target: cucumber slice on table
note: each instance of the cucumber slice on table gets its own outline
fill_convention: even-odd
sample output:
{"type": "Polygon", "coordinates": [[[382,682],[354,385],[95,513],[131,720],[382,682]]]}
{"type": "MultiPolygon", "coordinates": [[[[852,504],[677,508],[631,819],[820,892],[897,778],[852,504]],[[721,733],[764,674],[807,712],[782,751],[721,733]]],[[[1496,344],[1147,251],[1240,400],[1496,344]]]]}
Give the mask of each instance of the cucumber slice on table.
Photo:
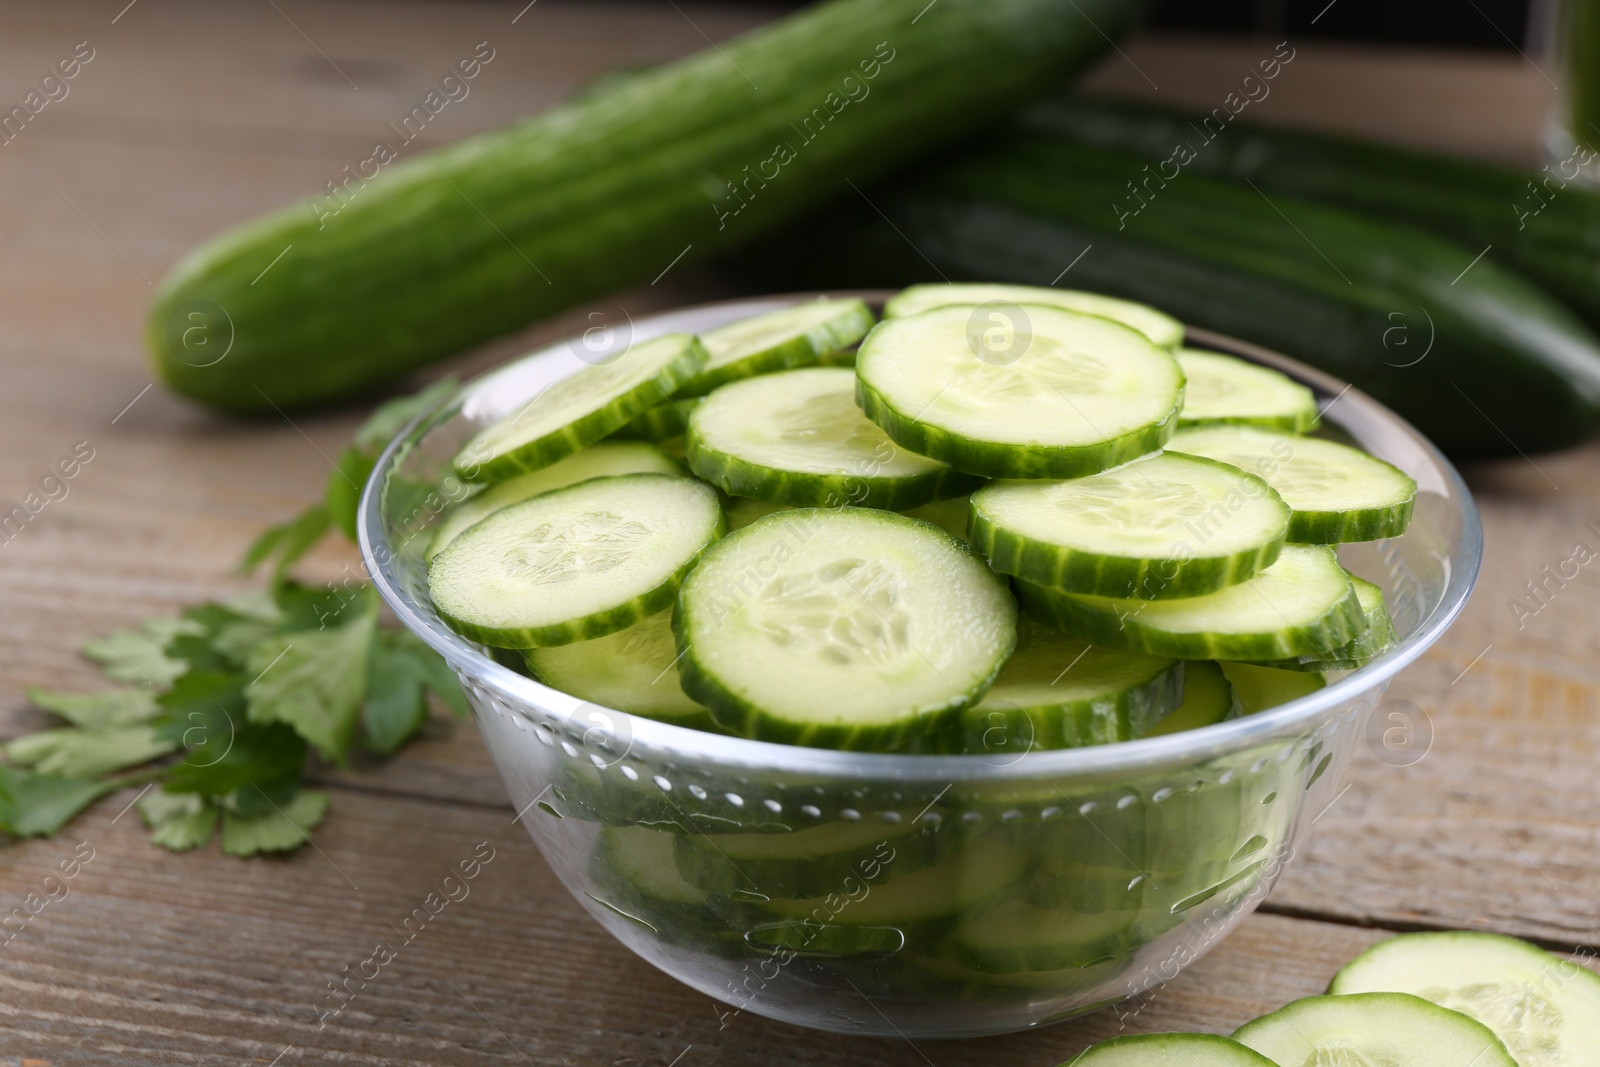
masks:
{"type": "Polygon", "coordinates": [[[682,692],[677,669],[677,652],[671,626],[671,611],[666,609],[603,637],[551,647],[529,649],[525,654],[527,666],[543,683],[580,699],[623,712],[699,729],[714,728],[707,710],[682,692]]]}
{"type": "Polygon", "coordinates": [[[700,401],[701,397],[682,397],[665,401],[647,409],[616,430],[612,436],[616,438],[660,442],[681,436],[686,432],[689,415],[700,401]]]}
{"type": "Polygon", "coordinates": [[[1250,1048],[1228,1038],[1208,1034],[1156,1033],[1120,1037],[1092,1046],[1070,1062],[1070,1067],[1273,1067],[1273,1062],[1250,1048]]]}
{"type": "Polygon", "coordinates": [[[1386,991],[1412,994],[1475,1018],[1495,1033],[1523,1067],[1590,1067],[1600,1056],[1600,977],[1578,964],[1518,939],[1476,932],[1438,932],[1400,935],[1379,943],[1337,972],[1329,991],[1341,995],[1386,991]]]}
{"type": "Polygon", "coordinates": [[[1250,580],[1208,595],[1178,600],[1141,600],[1067,594],[1019,579],[1015,583],[1023,608],[1039,621],[1098,644],[1188,659],[1272,660],[1304,655],[1326,655],[1355,637],[1365,622],[1351,581],[1330,549],[1322,546],[1286,545],[1277,561],[1250,580]]]}
{"type": "Polygon", "coordinates": [[[1241,1027],[1232,1037],[1282,1066],[1364,1064],[1418,1067],[1518,1067],[1503,1044],[1487,1027],[1466,1015],[1446,1009],[1418,997],[1394,993],[1371,993],[1345,996],[1318,996],[1301,999],[1241,1027]]]}
{"type": "Polygon", "coordinates": [[[758,315],[701,333],[700,338],[710,356],[701,371],[679,388],[678,395],[688,397],[703,395],[725,383],[781,370],[818,363],[822,357],[855,344],[871,329],[875,321],[872,311],[859,299],[832,300],[821,299],[758,315]]]}
{"type": "Polygon", "coordinates": [[[1251,578],[1278,558],[1289,528],[1290,509],[1264,481],[1229,464],[1178,454],[1163,453],[1141,458],[1100,474],[1062,481],[996,481],[972,495],[970,532],[972,543],[984,553],[997,571],[1067,592],[1147,599],[1191,597],[1211,593],[1251,578]]]}
{"type": "Polygon", "coordinates": [[[661,402],[706,363],[707,351],[693,335],[680,333],[660,336],[630,347],[609,363],[586,367],[548,386],[512,414],[482,430],[463,447],[453,462],[457,471],[470,480],[493,482],[545,467],[605,437],[648,408],[661,402]]]}
{"type": "Polygon", "coordinates": [[[1179,704],[1183,685],[1183,668],[1173,659],[1099,647],[1034,625],[1019,628],[1018,647],[982,700],[963,712],[964,751],[992,755],[1113,743],[1142,737],[1179,704]]]}
{"type": "Polygon", "coordinates": [[[847,504],[893,510],[912,508],[942,497],[964,495],[980,484],[980,479],[896,446],[855,404],[855,374],[848,369],[812,367],[772,374],[723,386],[710,395],[691,415],[687,441],[688,463],[696,475],[734,495],[799,506],[839,506],[847,504]]]}
{"type": "Polygon", "coordinates": [[[1160,736],[1187,731],[1225,721],[1242,713],[1242,703],[1231,682],[1216,662],[1193,660],[1185,663],[1181,705],[1152,728],[1146,736],[1160,736]]]}
{"type": "Polygon", "coordinates": [[[625,441],[602,441],[539,470],[498,483],[463,501],[447,513],[440,522],[425,555],[429,561],[459,534],[500,508],[595,477],[635,473],[686,474],[683,466],[655,446],[641,442],[625,441]]]}
{"type": "Polygon", "coordinates": [[[1168,443],[1169,450],[1199,455],[1235,465],[1260,476],[1276,490],[1293,511],[1288,537],[1293,542],[1327,544],[1373,540],[1402,534],[1413,513],[1417,483],[1398,469],[1361,451],[1330,441],[1246,426],[1214,426],[1182,430],[1168,443]]]}
{"type": "Polygon", "coordinates": [[[1296,433],[1306,433],[1318,426],[1319,414],[1315,397],[1310,389],[1276,370],[1223,354],[1192,349],[1179,349],[1176,358],[1187,379],[1184,406],[1180,414],[1180,427],[1218,423],[1255,425],[1296,433]]]}
{"type": "Polygon", "coordinates": [[[903,749],[955,729],[960,711],[987,688],[1015,646],[1015,604],[1002,582],[968,546],[930,524],[888,512],[843,508],[790,510],[770,515],[727,537],[703,555],[679,593],[674,625],[683,657],[679,665],[686,693],[708,706],[720,726],[748,737],[846,749],[903,749]]]}
{"type": "Polygon", "coordinates": [[[1269,662],[1260,665],[1285,670],[1319,672],[1334,670],[1353,670],[1364,666],[1397,642],[1398,638],[1393,622],[1387,610],[1382,588],[1351,574],[1350,578],[1365,619],[1365,626],[1358,635],[1346,644],[1323,656],[1313,655],[1269,662]]]}
{"type": "Polygon", "coordinates": [[[458,633],[500,648],[528,648],[580,641],[618,631],[671,605],[679,584],[703,548],[724,532],[723,513],[714,489],[692,479],[658,474],[635,474],[589,480],[501,509],[458,536],[433,559],[428,570],[429,591],[437,611],[458,633]]]}
{"type": "Polygon", "coordinates": [[[1176,349],[1184,338],[1184,326],[1180,321],[1147,305],[1090,292],[1021,285],[957,283],[911,286],[889,300],[884,307],[884,317],[906,317],[939,307],[956,306],[976,306],[995,302],[1019,305],[1045,305],[1102,317],[1124,324],[1142,333],[1153,343],[1165,349],[1176,349]]]}
{"type": "Polygon", "coordinates": [[[1237,662],[1226,662],[1218,664],[1236,693],[1241,706],[1241,714],[1249,715],[1272,708],[1325,688],[1326,680],[1320,672],[1278,669],[1273,667],[1237,662]]]}
{"type": "Polygon", "coordinates": [[[1160,448],[1174,430],[1183,392],[1183,375],[1173,357],[1133,329],[1106,319],[1043,306],[1028,306],[1026,325],[998,341],[987,335],[970,308],[954,306],[881,322],[861,344],[857,360],[857,399],[866,414],[903,447],[978,475],[1020,478],[1073,478],[1102,471],[1160,448]]]}

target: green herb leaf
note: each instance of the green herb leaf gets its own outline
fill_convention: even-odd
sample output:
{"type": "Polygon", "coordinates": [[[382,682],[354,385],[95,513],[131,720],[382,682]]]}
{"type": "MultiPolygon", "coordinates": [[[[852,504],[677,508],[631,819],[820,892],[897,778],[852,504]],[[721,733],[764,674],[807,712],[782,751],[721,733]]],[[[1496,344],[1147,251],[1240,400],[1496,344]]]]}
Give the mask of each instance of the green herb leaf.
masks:
{"type": "Polygon", "coordinates": [[[246,668],[254,677],[245,693],[251,723],[287,722],[328,760],[342,762],[349,750],[367,687],[369,662],[376,624],[375,604],[344,625],[324,630],[289,633],[266,640],[253,651],[246,668]]]}
{"type": "Polygon", "coordinates": [[[29,767],[40,773],[71,777],[91,778],[144,763],[174,751],[179,745],[159,735],[156,729],[148,724],[90,730],[74,727],[52,729],[19,736],[3,746],[6,756],[16,764],[29,767]]]}
{"type": "Polygon", "coordinates": [[[151,691],[140,689],[116,689],[93,693],[75,693],[29,688],[27,692],[28,698],[36,707],[53,713],[77,726],[93,729],[132,725],[147,722],[156,717],[161,709],[151,691]]]}
{"type": "Polygon", "coordinates": [[[120,783],[95,781],[44,774],[0,764],[0,829],[17,836],[52,836],[94,800],[120,787],[120,783]]]}
{"type": "Polygon", "coordinates": [[[222,848],[225,853],[237,856],[247,856],[266,851],[288,851],[299,847],[309,841],[309,831],[317,826],[326,815],[330,800],[325,792],[301,789],[288,803],[279,805],[265,814],[243,815],[230,810],[223,814],[222,848]]]}
{"type": "Polygon", "coordinates": [[[367,745],[375,751],[386,754],[392,753],[424,726],[428,716],[423,679],[415,669],[410,654],[393,648],[390,642],[381,638],[373,644],[369,670],[368,690],[363,716],[367,745]]]}
{"type": "Polygon", "coordinates": [[[202,797],[194,794],[174,794],[152,789],[136,803],[141,818],[152,830],[151,839],[153,843],[173,851],[187,851],[204,845],[211,839],[217,822],[218,814],[216,807],[202,797]]]}
{"type": "MultiPolygon", "coordinates": [[[[109,638],[92,640],[81,646],[82,654],[100,664],[102,673],[112,680],[133,683],[141,683],[158,688],[170,683],[188,668],[182,660],[168,656],[165,646],[177,633],[152,619],[138,630],[114,630],[109,638]]],[[[178,620],[162,620],[163,624],[178,620]]]]}
{"type": "Polygon", "coordinates": [[[357,540],[357,516],[361,491],[374,468],[374,457],[354,448],[347,448],[339,457],[325,487],[324,502],[332,523],[352,542],[357,540]]]}
{"type": "Polygon", "coordinates": [[[392,399],[380,405],[356,431],[353,442],[354,447],[375,458],[406,425],[419,414],[432,408],[455,390],[458,381],[452,376],[446,376],[414,394],[392,399]]]}
{"type": "Polygon", "coordinates": [[[187,758],[169,770],[163,787],[173,793],[198,793],[210,796],[222,796],[256,784],[271,786],[284,781],[297,781],[303,770],[307,744],[292,727],[279,723],[266,725],[234,724],[224,717],[221,723],[208,726],[205,744],[192,747],[187,758]]]}
{"type": "Polygon", "coordinates": [[[346,612],[353,608],[358,612],[375,607],[375,595],[365,583],[330,585],[318,588],[288,582],[279,584],[273,595],[283,617],[276,632],[284,634],[307,630],[325,630],[340,623],[346,616],[346,612]]]}
{"type": "Polygon", "coordinates": [[[410,631],[392,631],[392,644],[395,651],[408,657],[411,669],[417,673],[425,686],[459,717],[468,716],[471,710],[457,677],[443,657],[410,631]]]}
{"type": "Polygon", "coordinates": [[[269,558],[274,560],[274,574],[280,575],[292,564],[306,554],[331,528],[330,516],[325,504],[319,503],[310,507],[288,522],[268,529],[251,544],[240,561],[239,567],[240,573],[250,573],[269,558]]]}

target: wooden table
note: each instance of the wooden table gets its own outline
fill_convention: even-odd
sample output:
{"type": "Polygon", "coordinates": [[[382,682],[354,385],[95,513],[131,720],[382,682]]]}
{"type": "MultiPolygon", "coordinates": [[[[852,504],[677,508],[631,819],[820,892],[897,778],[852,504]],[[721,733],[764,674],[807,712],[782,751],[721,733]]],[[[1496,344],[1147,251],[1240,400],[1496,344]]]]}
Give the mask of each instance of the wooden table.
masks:
{"type": "MultiPolygon", "coordinates": [[[[313,498],[360,411],[255,423],[217,418],[151,387],[138,336],[150,284],[190,245],[223,227],[321,188],[481,40],[497,58],[425,135],[437,144],[551,103],[612,65],[653,62],[691,51],[770,16],[769,10],[695,4],[502,4],[273,2],[241,4],[115,0],[79,5],[10,5],[0,20],[0,100],[8,109],[56,59],[87,39],[95,54],[59,100],[0,150],[0,502],[19,499],[79,441],[95,452],[69,491],[0,551],[0,735],[37,727],[24,686],[96,688],[96,673],[72,651],[84,638],[236,588],[232,565],[252,535],[313,498]]],[[[849,1040],[742,1016],[721,1030],[714,1006],[618,947],[566,896],[517,825],[473,727],[440,722],[398,760],[325,775],[336,808],[310,850],[251,861],[154,849],[123,794],[106,798],[61,838],[0,848],[0,911],[10,911],[82,840],[94,853],[70,889],[0,951],[0,1056],[62,1064],[253,1063],[821,1064],[1052,1065],[1119,1028],[1115,1012],[1027,1035],[963,1044],[849,1040]],[[497,856],[471,889],[324,1030],[312,1008],[328,984],[484,840],[497,856]]],[[[1473,467],[1490,547],[1482,584],[1465,617],[1390,693],[1426,709],[1433,735],[1426,759],[1398,768],[1362,750],[1343,793],[1260,913],[1189,972],[1151,997],[1130,1028],[1226,1030],[1288,999],[1319,991],[1337,965],[1388,931],[1461,927],[1512,932],[1558,948],[1595,945],[1600,859],[1595,573],[1585,570],[1520,627],[1507,600],[1580,541],[1599,546],[1600,451],[1592,450],[1473,467]]],[[[1255,114],[1530,160],[1550,90],[1523,59],[1305,46],[1255,114]]],[[[1274,43],[1144,39],[1094,75],[1105,86],[1212,107],[1274,43]]],[[[720,295],[717,283],[686,271],[625,299],[636,312],[720,295]]],[[[459,361],[467,371],[569,330],[570,317],[459,361]]],[[[312,562],[331,575],[350,553],[331,547],[312,562]]]]}

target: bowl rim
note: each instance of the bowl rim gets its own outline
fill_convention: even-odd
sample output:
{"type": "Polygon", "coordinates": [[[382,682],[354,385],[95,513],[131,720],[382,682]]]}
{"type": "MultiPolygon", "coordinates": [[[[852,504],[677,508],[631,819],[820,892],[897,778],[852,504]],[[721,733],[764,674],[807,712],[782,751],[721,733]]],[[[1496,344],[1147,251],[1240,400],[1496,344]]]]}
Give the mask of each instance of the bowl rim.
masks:
{"type": "MultiPolygon", "coordinates": [[[[1377,659],[1315,692],[1263,712],[1179,733],[1082,748],[1029,751],[1008,764],[977,754],[933,755],[836,751],[715,734],[608,709],[627,723],[627,754],[637,747],[669,752],[681,759],[770,772],[871,780],[1024,780],[1036,777],[1092,776],[1207,759],[1294,731],[1378,688],[1422,655],[1458,617],[1476,585],[1482,560],[1483,530],[1473,495],[1452,463],[1405,419],[1348,383],[1277,352],[1215,332],[1186,325],[1184,345],[1206,347],[1278,369],[1333,400],[1323,407],[1324,418],[1335,403],[1345,406],[1334,426],[1353,421],[1396,431],[1437,467],[1451,496],[1459,503],[1459,548],[1447,558],[1448,572],[1443,596],[1410,636],[1377,659]]],[[[358,510],[358,539],[363,564],[380,595],[401,622],[462,673],[496,694],[575,724],[581,733],[596,724],[576,718],[582,710],[598,707],[507,668],[450,629],[434,611],[412,601],[395,580],[397,557],[382,526],[380,485],[418,426],[504,368],[566,346],[562,339],[486,370],[413,418],[382,451],[363,489],[358,510]],[[376,562],[376,546],[385,549],[386,562],[376,562]]],[[[708,302],[660,312],[632,321],[635,330],[657,321],[750,307],[753,311],[825,296],[862,299],[879,306],[897,290],[841,290],[778,294],[708,302]]]]}

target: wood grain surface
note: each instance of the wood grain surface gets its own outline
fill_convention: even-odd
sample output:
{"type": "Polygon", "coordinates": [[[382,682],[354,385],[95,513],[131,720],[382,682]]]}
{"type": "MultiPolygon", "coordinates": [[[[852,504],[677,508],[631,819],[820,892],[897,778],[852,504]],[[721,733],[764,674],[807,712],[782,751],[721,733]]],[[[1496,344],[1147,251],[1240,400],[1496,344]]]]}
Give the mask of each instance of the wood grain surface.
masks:
{"type": "MultiPolygon", "coordinates": [[[[1464,618],[1388,695],[1427,728],[1410,760],[1360,750],[1348,784],[1258,916],[1191,970],[1138,1005],[1027,1035],[976,1042],[864,1041],[810,1032],[744,1015],[721,1030],[711,1001],[656,972],[616,944],[568,898],[518,827],[474,728],[442,721],[395,761],[321,772],[336,805],[313,850],[240,862],[212,851],[174,856],[150,846],[125,794],[107,798],[60,839],[0,846],[0,907],[8,911],[82,840],[94,855],[70,889],[0,950],[0,1063],[404,1063],[936,1065],[1058,1064],[1092,1041],[1127,1030],[1228,1029],[1290,998],[1318,991],[1339,964],[1390,929],[1481,927],[1536,938],[1551,946],[1600,946],[1595,885],[1600,884],[1595,568],[1586,568],[1533,616],[1517,617],[1508,601],[1580,541],[1600,548],[1600,449],[1470,468],[1489,539],[1483,582],[1464,618]],[[446,911],[340,1016],[319,1029],[314,1004],[331,981],[482,841],[495,851],[468,898],[446,911]]],[[[198,3],[98,3],[13,5],[0,14],[0,106],[20,99],[57,58],[87,39],[96,57],[0,154],[0,503],[7,508],[80,441],[95,453],[71,486],[0,553],[0,737],[38,726],[23,687],[93,688],[97,676],[73,651],[84,638],[239,587],[232,565],[251,536],[314,497],[361,409],[258,422],[221,419],[152,388],[138,338],[151,283],[195,242],[225,226],[316,191],[481,40],[497,51],[468,96],[430,127],[426,143],[441,143],[549,104],[613,66],[655,63],[770,18],[770,8],[680,3],[198,3]]],[[[1256,115],[1528,162],[1551,97],[1543,76],[1518,57],[1304,46],[1256,115]]],[[[1103,89],[1211,106],[1276,42],[1157,39],[1133,42],[1092,77],[1103,89]]],[[[634,314],[727,295],[729,283],[685,270],[621,298],[634,314]]],[[[581,311],[463,357],[452,369],[469,372],[572,329],[581,311]]],[[[310,573],[334,575],[350,554],[331,546],[311,561],[310,573]]]]}

